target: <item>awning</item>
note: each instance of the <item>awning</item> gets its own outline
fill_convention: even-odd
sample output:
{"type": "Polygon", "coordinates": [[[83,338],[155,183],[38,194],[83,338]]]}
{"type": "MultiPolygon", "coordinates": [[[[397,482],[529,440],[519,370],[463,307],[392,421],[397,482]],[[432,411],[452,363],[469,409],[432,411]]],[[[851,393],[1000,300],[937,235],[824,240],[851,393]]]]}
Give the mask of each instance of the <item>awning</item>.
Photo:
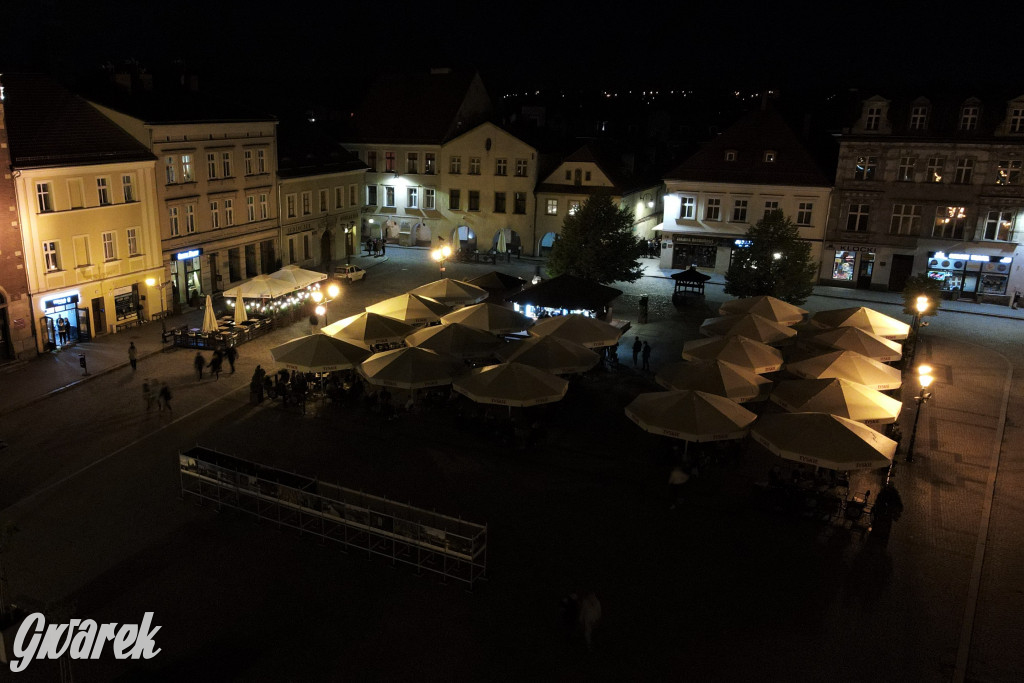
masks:
{"type": "Polygon", "coordinates": [[[674,227],[670,222],[665,230],[672,233],[692,234],[700,236],[744,238],[750,226],[741,224],[721,223],[706,223],[702,221],[693,219],[676,219],[674,227]]]}

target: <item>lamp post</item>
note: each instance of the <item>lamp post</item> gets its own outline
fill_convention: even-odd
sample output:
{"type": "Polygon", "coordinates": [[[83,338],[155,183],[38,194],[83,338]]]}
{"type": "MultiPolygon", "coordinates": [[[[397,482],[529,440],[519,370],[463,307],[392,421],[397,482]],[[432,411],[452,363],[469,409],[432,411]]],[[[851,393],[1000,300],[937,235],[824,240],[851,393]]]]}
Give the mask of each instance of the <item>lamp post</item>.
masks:
{"type": "Polygon", "coordinates": [[[923,405],[932,397],[932,393],[928,389],[934,378],[930,375],[932,368],[926,365],[922,365],[918,367],[918,379],[920,386],[919,394],[914,397],[917,404],[917,408],[906,455],[906,462],[913,462],[914,458],[914,447],[918,422],[923,405]]]}
{"type": "Polygon", "coordinates": [[[917,297],[915,301],[915,315],[913,320],[912,333],[913,338],[908,366],[912,367],[916,353],[923,316],[928,310],[931,304],[929,298],[923,295],[917,297]]]}
{"type": "Polygon", "coordinates": [[[447,244],[432,251],[431,255],[432,259],[439,263],[440,269],[440,273],[443,275],[446,269],[446,260],[450,257],[452,252],[450,247],[447,244]]]}
{"type": "Polygon", "coordinates": [[[160,316],[162,327],[162,331],[166,333],[164,310],[164,299],[163,294],[164,282],[157,284],[156,278],[150,277],[145,280],[146,285],[151,288],[155,286],[158,288],[160,300],[160,316]]]}

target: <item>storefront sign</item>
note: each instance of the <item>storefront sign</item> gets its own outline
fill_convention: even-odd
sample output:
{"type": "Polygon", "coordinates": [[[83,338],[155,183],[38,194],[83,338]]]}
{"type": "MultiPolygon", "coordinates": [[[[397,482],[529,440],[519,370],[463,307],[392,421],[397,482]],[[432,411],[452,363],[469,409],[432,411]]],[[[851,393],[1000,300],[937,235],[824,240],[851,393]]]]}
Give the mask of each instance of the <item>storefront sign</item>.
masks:
{"type": "Polygon", "coordinates": [[[679,244],[683,243],[688,244],[693,244],[711,246],[715,246],[719,243],[715,238],[691,237],[677,234],[673,236],[675,244],[679,244]]]}
{"type": "Polygon", "coordinates": [[[57,298],[50,300],[44,300],[43,305],[46,309],[78,303],[80,295],[76,294],[66,296],[57,298]]]}
{"type": "Polygon", "coordinates": [[[839,251],[858,252],[874,252],[878,251],[878,247],[871,245],[829,245],[826,249],[839,251]]]}
{"type": "Polygon", "coordinates": [[[180,252],[175,255],[175,260],[180,261],[190,260],[199,256],[203,253],[203,248],[197,248],[186,251],[180,252]]]}
{"type": "Polygon", "coordinates": [[[133,289],[132,285],[127,285],[129,286],[125,286],[113,289],[112,294],[116,296],[133,293],[133,289]]]}

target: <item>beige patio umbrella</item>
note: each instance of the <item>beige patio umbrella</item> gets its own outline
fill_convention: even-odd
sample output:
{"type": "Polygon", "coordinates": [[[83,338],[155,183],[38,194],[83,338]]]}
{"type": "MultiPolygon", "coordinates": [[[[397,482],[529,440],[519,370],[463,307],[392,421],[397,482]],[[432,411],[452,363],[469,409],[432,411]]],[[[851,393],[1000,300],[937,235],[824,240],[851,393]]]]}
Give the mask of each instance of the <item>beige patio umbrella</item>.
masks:
{"type": "Polygon", "coordinates": [[[441,319],[444,324],[457,322],[495,334],[503,334],[523,331],[530,327],[532,323],[531,319],[511,309],[488,303],[482,303],[463,308],[443,316],[441,319]]]}
{"type": "Polygon", "coordinates": [[[202,328],[202,333],[214,333],[219,330],[219,326],[214,309],[212,300],[212,296],[208,294],[206,297],[206,302],[202,328]]]}
{"type": "Polygon", "coordinates": [[[293,286],[294,290],[303,289],[313,284],[327,279],[327,275],[323,273],[302,268],[293,264],[284,267],[270,274],[269,277],[285,282],[293,286]]]}
{"type": "Polygon", "coordinates": [[[908,337],[910,329],[908,324],[867,307],[853,307],[824,311],[815,314],[811,317],[811,321],[822,328],[855,327],[879,336],[889,339],[902,340],[908,337]]]}
{"type": "Polygon", "coordinates": [[[354,343],[369,347],[373,345],[400,342],[416,328],[397,320],[374,313],[364,312],[343,319],[322,328],[322,333],[354,343]]]}
{"type": "Polygon", "coordinates": [[[265,299],[271,299],[286,295],[297,290],[295,286],[283,280],[265,275],[259,275],[223,292],[224,297],[237,297],[265,299]]]}
{"type": "Polygon", "coordinates": [[[379,314],[412,325],[420,325],[439,321],[443,315],[452,311],[449,307],[437,301],[413,294],[406,293],[385,300],[376,304],[366,307],[365,311],[379,314]]]}
{"type": "Polygon", "coordinates": [[[752,438],[772,452],[784,458],[818,467],[840,471],[873,469],[890,466],[898,444],[870,427],[849,419],[824,413],[781,413],[762,416],[750,431],[752,438]]]}
{"type": "Polygon", "coordinates": [[[247,314],[243,297],[239,296],[236,299],[234,314],[234,321],[236,324],[240,324],[248,320],[247,314]]]}
{"type": "Polygon", "coordinates": [[[411,390],[450,384],[453,378],[460,370],[458,362],[452,357],[421,348],[406,347],[373,354],[359,366],[359,373],[369,382],[375,385],[393,387],[411,390]]]}
{"type": "Polygon", "coordinates": [[[572,374],[585,372],[595,367],[601,358],[599,354],[578,344],[553,337],[532,337],[523,341],[510,342],[497,350],[496,355],[501,361],[523,363],[554,374],[572,374]]]}
{"type": "Polygon", "coordinates": [[[725,301],[720,307],[717,314],[722,315],[749,313],[757,314],[779,323],[789,325],[800,322],[808,311],[774,297],[766,295],[762,295],[725,301]]]}
{"type": "Polygon", "coordinates": [[[275,362],[291,370],[322,373],[353,368],[370,356],[370,352],[356,345],[318,333],[294,339],[272,348],[270,351],[275,362]]]}
{"type": "Polygon", "coordinates": [[[423,328],[414,332],[404,339],[408,346],[428,349],[440,353],[445,353],[459,359],[487,358],[494,355],[496,349],[504,344],[501,339],[487,332],[459,323],[452,323],[423,328]]]}
{"type": "Polygon", "coordinates": [[[564,397],[568,387],[568,381],[557,376],[530,366],[517,363],[503,363],[501,364],[475,369],[468,374],[454,380],[452,384],[453,389],[478,403],[501,405],[512,407],[525,407],[559,401],[564,397]]]}
{"type": "Polygon", "coordinates": [[[853,351],[837,351],[816,356],[808,359],[787,364],[787,370],[793,374],[805,379],[840,378],[849,380],[880,391],[900,388],[902,381],[901,371],[897,369],[853,351]]]}
{"type": "Polygon", "coordinates": [[[697,443],[735,439],[745,436],[757,416],[730,399],[702,391],[681,390],[641,393],[625,409],[626,415],[645,431],[697,443]]]}
{"type": "Polygon", "coordinates": [[[768,389],[772,382],[751,370],[726,361],[713,359],[707,360],[675,362],[661,367],[655,377],[656,383],[670,390],[697,390],[725,397],[738,402],[746,402],[768,397],[768,389]]]}
{"type": "Polygon", "coordinates": [[[705,319],[700,328],[700,333],[706,336],[732,336],[741,335],[770,345],[788,342],[796,336],[798,332],[790,327],[753,313],[729,315],[705,319]]]}
{"type": "Polygon", "coordinates": [[[759,375],[779,370],[783,362],[782,354],[775,348],[741,335],[735,336],[696,340],[685,342],[682,357],[687,360],[706,360],[713,359],[724,360],[752,370],[759,375]]]}
{"type": "Polygon", "coordinates": [[[861,384],[840,378],[820,379],[807,379],[783,381],[776,386],[771,394],[771,400],[791,412],[820,412],[836,415],[867,424],[890,424],[896,421],[902,408],[902,402],[861,384]]]}
{"type": "Polygon", "coordinates": [[[410,294],[429,298],[451,307],[459,307],[471,305],[481,302],[488,297],[488,292],[482,288],[463,281],[448,278],[444,278],[415,288],[409,291],[410,294]]]}
{"type": "Polygon", "coordinates": [[[579,314],[570,314],[542,319],[535,323],[528,333],[533,336],[550,336],[576,343],[588,348],[597,348],[617,345],[623,333],[620,329],[604,321],[579,314]]]}
{"type": "Polygon", "coordinates": [[[830,348],[838,350],[848,350],[855,351],[880,362],[888,362],[900,360],[902,356],[902,345],[896,342],[855,327],[840,327],[804,337],[807,345],[830,348]]]}

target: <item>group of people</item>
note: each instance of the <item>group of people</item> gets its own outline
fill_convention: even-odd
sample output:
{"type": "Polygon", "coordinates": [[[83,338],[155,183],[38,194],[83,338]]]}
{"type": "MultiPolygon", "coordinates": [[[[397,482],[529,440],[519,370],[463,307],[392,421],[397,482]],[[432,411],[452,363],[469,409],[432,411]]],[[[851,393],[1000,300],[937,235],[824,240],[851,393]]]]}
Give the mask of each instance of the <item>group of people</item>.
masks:
{"type": "Polygon", "coordinates": [[[386,252],[386,241],[378,238],[369,238],[366,242],[366,246],[368,255],[376,257],[381,256],[385,256],[386,252]]]}
{"type": "Polygon", "coordinates": [[[637,367],[640,360],[642,360],[642,369],[646,371],[650,371],[650,360],[652,349],[649,342],[641,341],[640,337],[636,336],[632,346],[633,359],[634,367],[637,367]]]}
{"type": "Polygon", "coordinates": [[[68,318],[59,315],[54,322],[54,324],[58,340],[60,346],[66,345],[71,339],[71,327],[68,318]]]}
{"type": "Polygon", "coordinates": [[[292,402],[304,408],[311,382],[315,380],[315,374],[308,377],[305,373],[287,370],[283,368],[273,375],[268,374],[261,366],[257,365],[250,380],[250,397],[252,403],[261,403],[265,396],[271,399],[280,398],[286,403],[292,402]]]}
{"type": "Polygon", "coordinates": [[[659,258],[661,249],[660,241],[655,239],[650,239],[642,242],[641,245],[643,248],[643,256],[647,258],[659,258]]]}
{"type": "Polygon", "coordinates": [[[158,380],[146,379],[143,383],[142,388],[143,396],[147,412],[151,412],[154,402],[161,413],[165,408],[170,414],[171,410],[171,402],[172,395],[168,385],[158,380]]]}
{"type": "Polygon", "coordinates": [[[228,347],[223,350],[219,349],[215,350],[208,364],[201,351],[197,351],[193,364],[196,371],[198,380],[202,380],[204,368],[209,368],[210,374],[219,380],[219,376],[222,370],[223,363],[226,358],[229,365],[231,374],[235,373],[235,361],[238,356],[237,350],[233,347],[228,347]]]}

